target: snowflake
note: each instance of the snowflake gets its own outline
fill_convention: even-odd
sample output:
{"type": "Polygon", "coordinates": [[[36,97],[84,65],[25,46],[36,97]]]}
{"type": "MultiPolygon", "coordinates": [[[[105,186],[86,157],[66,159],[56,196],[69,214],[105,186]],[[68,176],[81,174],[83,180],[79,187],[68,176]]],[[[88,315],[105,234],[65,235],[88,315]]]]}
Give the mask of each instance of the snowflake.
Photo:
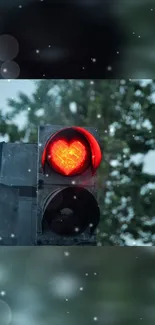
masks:
{"type": "Polygon", "coordinates": [[[6,292],[3,290],[0,292],[1,296],[5,296],[6,292]]]}
{"type": "Polygon", "coordinates": [[[99,242],[98,241],[97,246],[102,246],[102,244],[103,243],[99,242]]]}
{"type": "Polygon", "coordinates": [[[40,52],[38,48],[36,51],[37,54],[40,52]]]}
{"type": "Polygon", "coordinates": [[[83,287],[80,287],[80,291],[83,291],[83,287]]]}
{"type": "Polygon", "coordinates": [[[95,316],[93,319],[95,321],[99,320],[97,319],[99,318],[95,316]]]}
{"type": "Polygon", "coordinates": [[[64,254],[65,256],[69,256],[71,254],[69,252],[65,251],[64,254]]]}

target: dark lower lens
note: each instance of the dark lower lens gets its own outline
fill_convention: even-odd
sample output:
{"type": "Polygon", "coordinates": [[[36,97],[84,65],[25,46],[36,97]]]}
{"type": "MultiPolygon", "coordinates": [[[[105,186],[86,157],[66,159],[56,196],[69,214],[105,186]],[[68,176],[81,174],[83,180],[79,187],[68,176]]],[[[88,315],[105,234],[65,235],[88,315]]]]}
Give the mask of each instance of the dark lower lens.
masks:
{"type": "Polygon", "coordinates": [[[75,236],[85,231],[89,226],[93,229],[95,229],[99,221],[99,215],[100,213],[99,208],[95,199],[91,193],[85,189],[78,187],[70,187],[54,193],[47,203],[45,207],[43,219],[42,224],[42,228],[43,232],[50,231],[62,236],[75,236]]]}

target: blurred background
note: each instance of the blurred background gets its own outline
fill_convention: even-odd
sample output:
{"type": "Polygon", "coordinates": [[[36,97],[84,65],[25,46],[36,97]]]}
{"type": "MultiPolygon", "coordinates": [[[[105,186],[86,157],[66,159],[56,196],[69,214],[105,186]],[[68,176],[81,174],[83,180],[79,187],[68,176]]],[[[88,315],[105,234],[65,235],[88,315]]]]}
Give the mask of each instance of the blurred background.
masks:
{"type": "Polygon", "coordinates": [[[154,277],[155,259],[155,251],[154,247],[140,248],[124,248],[111,247],[99,248],[74,247],[70,248],[58,247],[35,247],[31,248],[23,247],[0,247],[0,322],[4,325],[27,325],[31,324],[36,325],[65,325],[78,324],[87,325],[93,324],[104,325],[154,325],[155,321],[155,312],[154,307],[155,297],[155,281],[154,277]]]}
{"type": "Polygon", "coordinates": [[[56,0],[5,0],[0,3],[1,20],[0,21],[0,78],[33,78],[37,79],[46,78],[134,78],[153,78],[155,71],[154,59],[155,53],[155,40],[154,36],[155,28],[155,6],[153,0],[128,0],[124,1],[120,0],[56,0]]]}
{"type": "Polygon", "coordinates": [[[103,157],[102,163],[99,169],[97,182],[98,190],[98,199],[101,212],[101,221],[97,230],[98,246],[115,245],[128,246],[155,245],[155,80],[124,79],[116,80],[58,80],[0,80],[1,101],[0,110],[0,130],[1,140],[16,142],[37,142],[37,126],[46,124],[90,126],[97,128],[101,138],[103,157]]]}

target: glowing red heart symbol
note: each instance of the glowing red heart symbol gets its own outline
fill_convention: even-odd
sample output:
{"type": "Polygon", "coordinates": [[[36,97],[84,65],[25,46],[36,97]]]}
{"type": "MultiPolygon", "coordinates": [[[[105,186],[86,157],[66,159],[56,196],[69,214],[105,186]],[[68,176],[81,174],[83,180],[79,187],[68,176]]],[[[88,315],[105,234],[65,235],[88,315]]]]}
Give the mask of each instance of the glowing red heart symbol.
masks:
{"type": "Polygon", "coordinates": [[[83,166],[87,157],[87,151],[85,145],[81,142],[77,140],[73,140],[69,143],[64,140],[59,139],[50,144],[49,157],[50,163],[58,169],[64,174],[66,175],[70,175],[80,170],[83,166]]]}

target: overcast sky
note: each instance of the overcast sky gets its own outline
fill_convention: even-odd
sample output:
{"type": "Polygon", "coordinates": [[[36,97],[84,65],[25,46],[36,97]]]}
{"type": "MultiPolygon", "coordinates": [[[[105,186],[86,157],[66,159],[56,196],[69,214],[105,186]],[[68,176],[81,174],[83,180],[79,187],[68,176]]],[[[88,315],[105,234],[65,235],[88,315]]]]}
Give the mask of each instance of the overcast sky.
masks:
{"type": "MultiPolygon", "coordinates": [[[[14,98],[14,99],[18,98],[18,92],[20,91],[30,96],[35,89],[35,85],[34,80],[0,80],[0,109],[2,109],[2,111],[6,111],[10,110],[7,104],[7,99],[10,98],[14,98]]],[[[21,128],[24,123],[25,119],[23,118],[22,114],[19,114],[14,120],[21,128]]]]}
{"type": "MultiPolygon", "coordinates": [[[[20,91],[30,96],[35,89],[35,84],[34,80],[0,80],[0,109],[2,109],[2,111],[7,111],[10,109],[7,105],[7,99],[10,98],[18,98],[18,92],[20,91]]],[[[150,151],[146,156],[145,154],[144,163],[144,171],[147,173],[151,174],[155,174],[155,151],[150,151]]],[[[23,116],[21,112],[14,120],[14,122],[19,125],[21,128],[25,121],[24,114],[23,116]]],[[[0,141],[7,141],[7,138],[1,137],[0,136],[0,141]]],[[[143,80],[143,84],[149,82],[149,80],[143,80]]]]}

